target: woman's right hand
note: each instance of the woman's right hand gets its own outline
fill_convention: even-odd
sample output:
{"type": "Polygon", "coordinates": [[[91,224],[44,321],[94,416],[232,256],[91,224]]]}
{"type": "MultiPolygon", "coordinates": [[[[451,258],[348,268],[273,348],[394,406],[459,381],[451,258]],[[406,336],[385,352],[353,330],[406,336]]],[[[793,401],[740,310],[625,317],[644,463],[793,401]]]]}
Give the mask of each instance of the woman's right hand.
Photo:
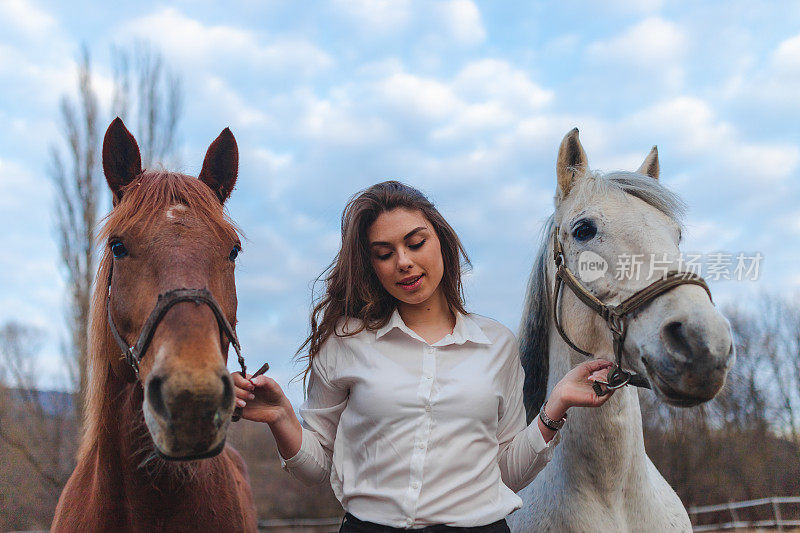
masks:
{"type": "Polygon", "coordinates": [[[239,371],[231,374],[233,379],[237,406],[242,408],[242,418],[253,421],[266,423],[272,425],[284,420],[289,416],[294,414],[291,404],[279,385],[274,379],[261,375],[253,378],[248,374],[246,380],[239,371]]]}

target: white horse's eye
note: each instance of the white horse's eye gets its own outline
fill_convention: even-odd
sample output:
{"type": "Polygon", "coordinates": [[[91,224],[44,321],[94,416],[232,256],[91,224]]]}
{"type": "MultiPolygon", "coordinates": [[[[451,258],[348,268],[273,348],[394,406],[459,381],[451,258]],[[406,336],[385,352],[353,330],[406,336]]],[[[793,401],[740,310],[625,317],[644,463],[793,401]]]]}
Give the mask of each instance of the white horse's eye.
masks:
{"type": "Polygon", "coordinates": [[[595,236],[597,232],[597,227],[592,221],[588,220],[582,220],[574,227],[573,231],[573,235],[576,240],[580,242],[584,242],[589,240],[595,236]]]}

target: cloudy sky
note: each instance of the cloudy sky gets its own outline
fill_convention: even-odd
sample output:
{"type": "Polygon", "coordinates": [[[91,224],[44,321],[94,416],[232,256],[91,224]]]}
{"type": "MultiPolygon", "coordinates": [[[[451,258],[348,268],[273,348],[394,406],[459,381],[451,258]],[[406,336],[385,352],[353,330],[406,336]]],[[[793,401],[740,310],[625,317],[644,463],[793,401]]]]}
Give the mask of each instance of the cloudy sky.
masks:
{"type": "Polygon", "coordinates": [[[0,323],[12,319],[47,328],[39,362],[44,386],[64,387],[67,380],[60,368],[59,342],[63,335],[63,284],[54,237],[54,193],[47,175],[49,147],[59,140],[58,99],[74,92],[76,63],[82,43],[91,51],[103,113],[103,129],[110,118],[111,82],[110,47],[146,40],[158,48],[183,80],[185,106],[180,128],[180,171],[196,175],[209,142],[229,125],[240,146],[240,179],[227,207],[248,236],[237,269],[241,341],[253,369],[267,359],[295,402],[301,397],[300,385],[287,383],[301,369],[290,360],[307,331],[311,283],[337,251],[339,215],[348,197],[361,188],[385,179],[401,179],[427,192],[464,240],[475,266],[467,281],[468,308],[516,328],[541,224],[552,210],[556,150],[563,135],[577,125],[593,169],[636,169],[653,144],[659,147],[663,183],[680,194],[690,207],[684,250],[763,253],[760,281],[711,281],[717,302],[745,299],[759,290],[800,290],[798,269],[800,226],[800,3],[692,2],[631,1],[549,2],[375,0],[198,2],[194,1],[109,3],[84,1],[0,0],[0,280],[0,323]]]}

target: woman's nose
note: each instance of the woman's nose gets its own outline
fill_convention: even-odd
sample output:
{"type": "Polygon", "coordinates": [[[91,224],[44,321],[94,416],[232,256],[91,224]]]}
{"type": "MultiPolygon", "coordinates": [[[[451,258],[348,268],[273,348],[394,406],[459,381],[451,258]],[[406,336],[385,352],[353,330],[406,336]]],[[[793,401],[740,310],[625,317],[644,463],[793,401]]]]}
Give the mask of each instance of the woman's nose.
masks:
{"type": "Polygon", "coordinates": [[[406,251],[397,251],[398,259],[398,268],[401,270],[406,270],[413,266],[413,262],[406,251]]]}

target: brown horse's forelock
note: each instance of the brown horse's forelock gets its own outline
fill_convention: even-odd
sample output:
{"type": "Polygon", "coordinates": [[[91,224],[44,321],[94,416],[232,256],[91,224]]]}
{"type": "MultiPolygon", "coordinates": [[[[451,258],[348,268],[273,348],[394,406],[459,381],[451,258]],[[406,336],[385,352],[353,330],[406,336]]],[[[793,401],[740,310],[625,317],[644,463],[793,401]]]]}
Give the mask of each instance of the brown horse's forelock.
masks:
{"type": "Polygon", "coordinates": [[[154,214],[163,212],[171,206],[177,204],[183,204],[199,219],[205,221],[212,230],[222,238],[236,239],[242,232],[227,215],[215,194],[206,184],[196,178],[182,174],[163,171],[146,171],[122,190],[122,200],[105,218],[105,224],[98,236],[99,241],[105,241],[110,237],[128,231],[134,227],[141,228],[143,232],[150,230],[157,219],[154,214]]]}
{"type": "Polygon", "coordinates": [[[198,219],[204,221],[212,231],[221,238],[235,241],[242,232],[230,219],[213,191],[199,179],[182,174],[163,171],[146,171],[124,189],[122,199],[104,219],[104,225],[97,238],[103,250],[94,286],[90,314],[88,366],[90,372],[84,412],[84,436],[79,454],[81,459],[85,458],[98,438],[103,425],[113,422],[107,420],[103,408],[113,399],[108,397],[112,371],[117,379],[126,380],[130,370],[124,366],[124,361],[109,329],[106,311],[106,299],[108,283],[113,259],[107,242],[109,238],[123,234],[137,227],[137,232],[146,233],[154,228],[159,214],[175,204],[185,205],[198,219]]]}

